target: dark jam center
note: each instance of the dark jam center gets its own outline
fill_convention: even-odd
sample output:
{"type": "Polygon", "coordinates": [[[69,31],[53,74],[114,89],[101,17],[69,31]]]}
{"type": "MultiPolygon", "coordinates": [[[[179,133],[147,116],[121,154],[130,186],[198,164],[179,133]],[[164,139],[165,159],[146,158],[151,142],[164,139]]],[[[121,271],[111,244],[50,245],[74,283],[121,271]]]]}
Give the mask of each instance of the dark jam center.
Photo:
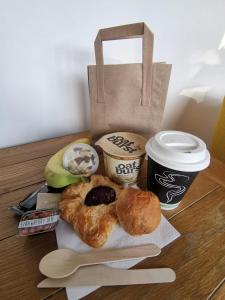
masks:
{"type": "Polygon", "coordinates": [[[85,205],[90,206],[98,205],[103,204],[109,204],[115,201],[116,195],[116,194],[113,188],[106,186],[98,186],[89,191],[85,199],[85,205]]]}

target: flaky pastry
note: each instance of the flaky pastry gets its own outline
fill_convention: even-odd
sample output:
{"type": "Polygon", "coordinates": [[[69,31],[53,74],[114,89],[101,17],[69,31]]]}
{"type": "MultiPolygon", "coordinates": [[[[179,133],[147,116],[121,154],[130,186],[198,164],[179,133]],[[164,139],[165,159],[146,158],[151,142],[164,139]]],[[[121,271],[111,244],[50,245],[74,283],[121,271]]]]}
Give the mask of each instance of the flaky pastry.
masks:
{"type": "Polygon", "coordinates": [[[59,206],[61,212],[61,216],[64,220],[73,225],[75,231],[77,231],[83,241],[92,247],[97,248],[102,246],[107,240],[112,231],[114,226],[117,222],[116,208],[115,205],[121,192],[122,187],[114,183],[107,177],[99,175],[92,175],[90,182],[86,183],[73,184],[66,189],[62,194],[59,206]],[[110,190],[107,191],[106,200],[109,204],[103,204],[95,205],[99,202],[104,203],[102,193],[98,190],[96,196],[92,192],[94,188],[103,188],[110,190]],[[112,193],[115,193],[114,201],[111,202],[112,193]],[[91,192],[93,194],[87,199],[91,192]]]}
{"type": "Polygon", "coordinates": [[[138,235],[150,233],[156,229],[160,222],[161,214],[160,203],[158,197],[153,193],[149,191],[144,191],[132,188],[128,188],[121,191],[118,201],[116,203],[116,208],[117,216],[119,220],[120,224],[129,234],[134,235],[138,235]]]}

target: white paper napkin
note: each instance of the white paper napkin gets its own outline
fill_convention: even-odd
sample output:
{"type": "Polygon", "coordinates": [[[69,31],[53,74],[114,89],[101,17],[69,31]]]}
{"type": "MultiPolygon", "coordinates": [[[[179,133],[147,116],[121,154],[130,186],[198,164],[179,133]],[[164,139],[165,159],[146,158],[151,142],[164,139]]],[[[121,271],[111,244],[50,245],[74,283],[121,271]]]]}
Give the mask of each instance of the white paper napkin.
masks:
{"type": "MultiPolygon", "coordinates": [[[[110,237],[107,243],[100,249],[94,249],[88,246],[83,242],[80,239],[75,233],[72,227],[62,220],[61,219],[59,223],[56,228],[56,234],[58,246],[60,248],[69,248],[78,252],[96,251],[100,251],[107,248],[120,248],[138,245],[143,245],[153,243],[157,245],[162,248],[170,243],[179,237],[180,233],[168,222],[164,216],[162,216],[160,224],[157,228],[153,233],[140,236],[136,237],[128,235],[123,229],[123,228],[117,225],[117,226],[110,237]]],[[[86,286],[83,287],[66,288],[68,300],[76,300],[87,295],[98,288],[98,286],[86,286]]],[[[128,261],[120,262],[116,262],[107,264],[108,266],[118,268],[128,269],[140,262],[143,259],[134,259],[128,261]]]]}

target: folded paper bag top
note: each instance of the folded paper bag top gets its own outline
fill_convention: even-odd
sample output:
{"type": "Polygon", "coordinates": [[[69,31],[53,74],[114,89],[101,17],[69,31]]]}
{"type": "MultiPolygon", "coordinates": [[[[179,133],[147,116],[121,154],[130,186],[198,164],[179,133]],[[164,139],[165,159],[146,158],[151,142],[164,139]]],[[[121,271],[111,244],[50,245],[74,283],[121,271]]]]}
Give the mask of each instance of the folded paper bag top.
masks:
{"type": "Polygon", "coordinates": [[[122,184],[135,184],[137,180],[142,161],[145,154],[145,149],[146,139],[140,135],[134,133],[128,132],[117,132],[115,133],[107,134],[97,141],[95,145],[99,145],[103,149],[104,161],[106,175],[115,181],[122,184]]]}

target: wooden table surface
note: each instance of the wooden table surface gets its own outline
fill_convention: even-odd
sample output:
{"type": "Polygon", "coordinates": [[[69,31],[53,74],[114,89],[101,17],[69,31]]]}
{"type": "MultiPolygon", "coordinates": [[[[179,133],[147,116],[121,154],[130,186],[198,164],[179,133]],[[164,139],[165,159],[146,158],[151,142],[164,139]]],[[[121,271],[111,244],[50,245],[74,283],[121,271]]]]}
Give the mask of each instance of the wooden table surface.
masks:
{"type": "MultiPolygon", "coordinates": [[[[83,299],[124,299],[161,299],[225,299],[225,286],[224,282],[225,268],[225,165],[213,158],[210,167],[200,173],[197,177],[178,208],[169,212],[163,212],[177,230],[181,233],[181,237],[163,249],[160,257],[146,259],[134,268],[170,267],[175,270],[177,277],[175,283],[149,285],[106,287],[97,290],[83,299]]],[[[57,248],[54,232],[27,237],[18,237],[17,232],[18,219],[7,209],[9,205],[17,203],[43,183],[43,170],[49,158],[62,147],[77,138],[87,136],[87,132],[0,150],[0,278],[0,299],[21,300],[27,299],[31,300],[42,299],[61,300],[66,299],[65,289],[37,289],[36,285],[44,278],[38,271],[38,264],[43,255],[57,248]]],[[[142,183],[144,183],[146,168],[142,170],[142,183]]]]}

